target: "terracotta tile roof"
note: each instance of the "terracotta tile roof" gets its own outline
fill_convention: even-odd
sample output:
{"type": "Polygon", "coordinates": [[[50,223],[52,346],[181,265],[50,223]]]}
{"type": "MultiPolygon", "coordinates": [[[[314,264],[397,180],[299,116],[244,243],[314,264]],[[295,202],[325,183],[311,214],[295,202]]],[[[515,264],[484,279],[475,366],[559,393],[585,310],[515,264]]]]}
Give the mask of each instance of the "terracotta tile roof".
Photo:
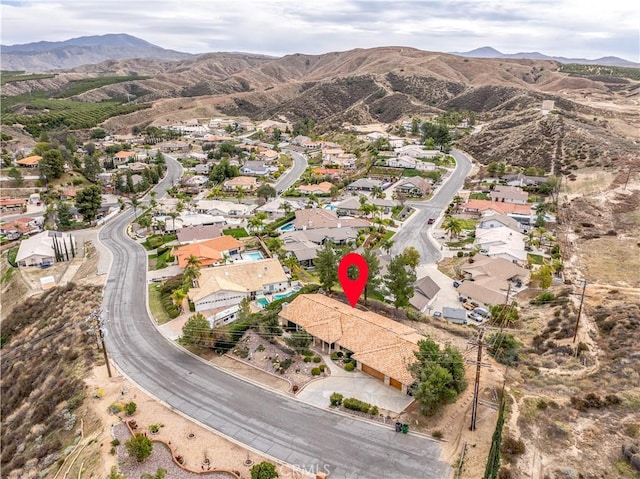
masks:
{"type": "Polygon", "coordinates": [[[35,156],[31,156],[23,158],[17,161],[16,163],[20,165],[29,166],[38,165],[39,163],[42,159],[42,157],[37,155],[33,155],[35,156]]]}
{"type": "Polygon", "coordinates": [[[237,249],[242,249],[245,244],[231,236],[225,235],[210,240],[177,247],[173,250],[172,254],[177,258],[178,264],[181,268],[185,268],[191,255],[196,256],[201,262],[201,266],[208,266],[216,263],[222,260],[225,252],[237,249]]]}
{"type": "Polygon", "coordinates": [[[337,228],[339,223],[341,227],[345,227],[349,226],[357,228],[365,228],[370,226],[370,222],[364,219],[356,218],[339,218],[336,212],[319,208],[309,208],[296,211],[294,223],[296,230],[320,228],[337,228]]]}
{"type": "Polygon", "coordinates": [[[115,158],[121,159],[125,159],[136,155],[136,152],[132,151],[126,151],[122,150],[124,151],[120,151],[115,154],[115,158]]]}
{"type": "Polygon", "coordinates": [[[242,187],[252,186],[256,186],[257,180],[255,177],[239,176],[232,179],[228,180],[224,182],[224,186],[227,187],[244,186],[242,187]]]}
{"type": "Polygon", "coordinates": [[[413,351],[418,349],[417,342],[425,338],[417,330],[372,312],[365,312],[320,294],[299,295],[282,310],[279,316],[302,327],[312,335],[327,343],[335,343],[353,352],[355,359],[406,385],[411,385],[415,381],[407,369],[408,364],[414,361],[413,351]]]}
{"type": "Polygon", "coordinates": [[[476,199],[470,199],[464,206],[465,210],[477,211],[481,212],[489,210],[493,210],[500,214],[512,214],[531,215],[531,207],[528,205],[515,204],[476,199]]]}
{"type": "Polygon", "coordinates": [[[322,193],[322,194],[326,194],[330,193],[331,187],[332,189],[333,184],[329,182],[320,182],[322,183],[311,185],[300,185],[297,189],[302,192],[312,193],[318,191],[322,193]]]}

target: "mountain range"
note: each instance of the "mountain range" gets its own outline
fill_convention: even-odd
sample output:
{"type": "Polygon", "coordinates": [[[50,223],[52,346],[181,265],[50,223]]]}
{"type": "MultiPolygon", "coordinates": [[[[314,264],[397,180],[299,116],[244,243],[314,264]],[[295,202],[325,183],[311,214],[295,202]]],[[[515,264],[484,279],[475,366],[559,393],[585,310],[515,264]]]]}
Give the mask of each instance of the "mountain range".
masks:
{"type": "Polygon", "coordinates": [[[82,65],[99,63],[108,60],[116,60],[136,58],[150,58],[166,60],[177,60],[187,58],[192,54],[165,49],[141,39],[127,34],[108,34],[95,36],[84,36],[58,42],[51,42],[43,41],[18,45],[0,46],[0,61],[3,70],[34,72],[74,68],[82,65]]]}
{"type": "MultiPolygon", "coordinates": [[[[0,61],[3,70],[34,72],[69,69],[84,65],[100,63],[109,60],[120,60],[136,58],[143,58],[163,60],[179,60],[197,56],[192,54],[166,49],[130,35],[121,33],[80,37],[58,42],[43,41],[16,45],[0,45],[0,61]]],[[[636,63],[613,56],[594,59],[555,57],[536,52],[505,54],[491,47],[484,47],[466,52],[453,52],[453,54],[465,57],[482,58],[549,60],[564,63],[595,64],[609,66],[640,67],[640,63],[636,63]]]]}
{"type": "Polygon", "coordinates": [[[494,58],[517,59],[548,60],[564,63],[587,64],[609,66],[628,67],[640,68],[640,63],[637,63],[613,56],[602,57],[597,59],[574,58],[570,58],[554,56],[550,56],[537,52],[522,52],[510,54],[503,53],[489,46],[486,46],[466,52],[452,52],[453,54],[465,57],[478,58],[494,58]]]}

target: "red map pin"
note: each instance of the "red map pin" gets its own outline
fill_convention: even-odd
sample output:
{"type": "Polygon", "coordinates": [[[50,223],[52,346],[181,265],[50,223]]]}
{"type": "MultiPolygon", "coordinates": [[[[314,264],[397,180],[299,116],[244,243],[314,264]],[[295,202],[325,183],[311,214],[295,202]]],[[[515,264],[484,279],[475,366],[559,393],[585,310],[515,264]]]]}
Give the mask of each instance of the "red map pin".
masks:
{"type": "Polygon", "coordinates": [[[338,266],[338,277],[342,287],[348,300],[352,307],[355,307],[358,300],[366,285],[368,278],[368,265],[365,259],[360,255],[356,253],[349,253],[343,257],[338,266]],[[355,266],[358,270],[358,277],[355,279],[350,279],[348,275],[348,270],[350,266],[355,266]]]}

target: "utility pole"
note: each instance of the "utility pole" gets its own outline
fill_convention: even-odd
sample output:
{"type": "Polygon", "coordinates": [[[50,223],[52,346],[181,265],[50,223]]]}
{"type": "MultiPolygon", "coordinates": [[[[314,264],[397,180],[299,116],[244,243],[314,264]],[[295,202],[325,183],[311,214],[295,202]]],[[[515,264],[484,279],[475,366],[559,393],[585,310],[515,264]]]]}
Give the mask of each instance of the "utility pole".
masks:
{"type": "Polygon", "coordinates": [[[626,190],[631,174],[631,168],[629,168],[626,180],[623,189],[626,190]]]}
{"type": "Polygon", "coordinates": [[[573,339],[573,343],[575,343],[577,335],[579,323],[583,306],[584,299],[585,295],[586,286],[587,284],[586,280],[583,280],[583,287],[581,295],[581,299],[579,308],[576,321],[574,334],[573,339]]]}
{"type": "Polygon", "coordinates": [[[98,338],[99,338],[104,357],[105,362],[107,369],[109,378],[113,377],[112,376],[109,361],[102,328],[102,321],[100,318],[102,310],[96,308],[95,310],[91,312],[89,318],[86,319],[89,321],[93,321],[97,329],[98,338]]]}
{"type": "Polygon", "coordinates": [[[482,352],[484,329],[480,329],[477,346],[478,346],[477,363],[476,361],[477,366],[475,380],[474,389],[474,393],[472,407],[472,413],[470,429],[473,432],[476,428],[476,424],[478,401],[480,378],[480,372],[482,365],[482,352]]]}

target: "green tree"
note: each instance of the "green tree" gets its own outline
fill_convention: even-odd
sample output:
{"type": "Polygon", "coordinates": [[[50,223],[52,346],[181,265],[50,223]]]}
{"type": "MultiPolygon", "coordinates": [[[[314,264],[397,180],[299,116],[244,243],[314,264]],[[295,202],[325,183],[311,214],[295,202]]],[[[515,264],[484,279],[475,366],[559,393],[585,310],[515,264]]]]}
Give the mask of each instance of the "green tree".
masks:
{"type": "Polygon", "coordinates": [[[38,165],[39,166],[40,176],[44,177],[47,181],[59,178],[64,174],[64,161],[61,152],[56,149],[49,149],[43,153],[42,158],[38,165]]]}
{"type": "Polygon", "coordinates": [[[151,454],[153,449],[153,445],[152,441],[141,433],[136,433],[133,437],[126,442],[125,445],[129,454],[134,457],[138,462],[142,462],[146,460],[151,454]]]}
{"type": "Polygon", "coordinates": [[[340,188],[336,185],[332,185],[330,188],[330,196],[332,200],[334,200],[339,197],[340,193],[340,188]]]}
{"type": "Polygon", "coordinates": [[[416,275],[415,268],[406,263],[406,258],[402,255],[396,255],[390,262],[387,268],[387,274],[383,276],[385,285],[394,299],[393,303],[396,309],[400,307],[404,307],[409,305],[409,301],[414,293],[414,284],[416,280],[416,275]]]}
{"type": "Polygon", "coordinates": [[[414,352],[416,361],[409,365],[409,370],[416,381],[413,390],[413,397],[420,403],[421,412],[426,415],[433,415],[445,404],[452,402],[468,385],[464,376],[464,362],[462,356],[458,350],[450,346],[446,346],[442,352],[439,345],[430,339],[418,341],[419,350],[414,352]]]}
{"type": "Polygon", "coordinates": [[[385,194],[381,186],[375,186],[372,190],[372,197],[375,198],[384,198],[385,196],[385,194]]]}
{"type": "Polygon", "coordinates": [[[181,342],[188,345],[203,346],[211,346],[213,343],[213,331],[208,320],[200,313],[191,316],[183,326],[182,333],[181,342]]]}
{"type": "Polygon", "coordinates": [[[368,278],[364,290],[364,303],[366,306],[368,296],[374,293],[379,289],[382,279],[380,276],[380,263],[378,258],[370,248],[366,248],[363,253],[362,256],[368,264],[368,278]]]}
{"type": "Polygon", "coordinates": [[[550,265],[543,265],[531,273],[531,282],[540,286],[541,288],[546,289],[552,285],[553,279],[552,272],[553,274],[553,267],[550,265]]]}
{"type": "Polygon", "coordinates": [[[255,232],[261,231],[264,225],[264,221],[269,216],[263,212],[257,212],[253,217],[248,220],[249,229],[255,232]]]}
{"type": "Polygon", "coordinates": [[[271,252],[271,253],[276,254],[279,256],[281,256],[283,252],[282,248],[284,243],[283,242],[280,238],[276,237],[270,237],[266,239],[265,243],[267,247],[271,252]]]}
{"type": "Polygon", "coordinates": [[[191,286],[200,276],[200,268],[202,263],[198,257],[192,254],[187,260],[183,275],[183,284],[188,290],[191,286]]]}
{"type": "Polygon", "coordinates": [[[312,336],[303,329],[299,329],[291,333],[290,337],[286,338],[285,341],[287,345],[299,352],[307,349],[312,340],[312,336]]]}
{"type": "Polygon", "coordinates": [[[96,128],[91,131],[91,138],[94,139],[102,139],[106,137],[107,135],[105,130],[100,128],[96,128]]]}
{"type": "Polygon", "coordinates": [[[68,230],[71,226],[72,215],[70,206],[66,203],[59,200],[56,204],[56,222],[60,230],[68,230]]]}
{"type": "Polygon", "coordinates": [[[519,360],[519,355],[521,344],[513,335],[502,332],[497,332],[488,337],[487,344],[489,353],[500,363],[510,366],[514,366],[518,364],[519,360]]]}
{"type": "Polygon", "coordinates": [[[19,187],[23,185],[24,181],[24,179],[19,169],[15,167],[11,167],[8,171],[7,175],[11,181],[11,186],[14,187],[19,187]]]}
{"type": "Polygon", "coordinates": [[[279,477],[274,464],[264,461],[254,465],[251,470],[251,479],[274,479],[279,477]]]}
{"type": "Polygon", "coordinates": [[[138,198],[135,196],[134,196],[130,199],[130,203],[134,211],[134,222],[136,218],[137,220],[137,208],[138,208],[140,204],[138,198]]]}
{"type": "Polygon", "coordinates": [[[442,226],[444,231],[448,233],[450,238],[458,238],[462,231],[462,223],[460,219],[452,216],[447,216],[442,226]]]}
{"type": "MultiPolygon", "coordinates": [[[[227,178],[233,178],[239,175],[239,170],[237,166],[231,165],[227,158],[223,158],[211,171],[209,175],[209,179],[213,182],[218,183],[223,183],[227,178]]],[[[220,146],[222,150],[222,148],[225,144],[220,146]]]]}
{"type": "Polygon", "coordinates": [[[493,323],[509,326],[518,321],[519,319],[519,314],[516,302],[508,305],[500,304],[489,306],[489,309],[491,313],[491,319],[493,323]]]}
{"type": "Polygon", "coordinates": [[[90,182],[95,183],[98,181],[98,175],[101,170],[100,164],[98,160],[95,156],[91,155],[87,155],[84,160],[83,174],[90,182]]]}
{"type": "Polygon", "coordinates": [[[406,264],[414,268],[417,268],[419,264],[421,259],[420,254],[415,247],[409,246],[404,249],[402,253],[406,264]]]}
{"type": "Polygon", "coordinates": [[[93,222],[102,203],[101,189],[96,185],[91,185],[78,192],[76,198],[76,205],[78,212],[82,215],[85,222],[93,222]]]}
{"type": "Polygon", "coordinates": [[[142,228],[147,229],[151,226],[152,222],[152,218],[147,215],[140,216],[137,220],[138,225],[142,228]]]}
{"type": "Polygon", "coordinates": [[[493,177],[499,177],[505,174],[506,167],[505,163],[499,162],[491,162],[488,166],[487,170],[490,176],[493,177]]]}
{"type": "Polygon", "coordinates": [[[260,198],[265,198],[265,202],[269,198],[273,198],[277,196],[277,193],[274,187],[268,184],[264,184],[257,188],[256,193],[257,197],[260,198]]]}
{"type": "Polygon", "coordinates": [[[333,286],[337,283],[338,279],[337,271],[339,259],[334,249],[332,241],[326,240],[322,248],[317,251],[316,259],[314,261],[315,268],[322,286],[326,291],[330,292],[333,286]]]}

